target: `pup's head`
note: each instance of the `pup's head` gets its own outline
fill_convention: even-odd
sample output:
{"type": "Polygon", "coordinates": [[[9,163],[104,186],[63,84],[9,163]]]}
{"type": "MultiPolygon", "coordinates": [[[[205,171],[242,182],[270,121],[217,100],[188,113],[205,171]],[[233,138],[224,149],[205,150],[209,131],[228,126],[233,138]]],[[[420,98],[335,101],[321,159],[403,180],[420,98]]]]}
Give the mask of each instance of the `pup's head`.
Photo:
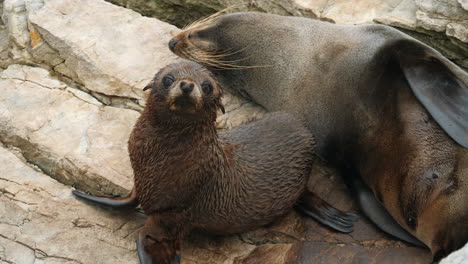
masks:
{"type": "Polygon", "coordinates": [[[224,112],[223,106],[221,102],[222,90],[212,73],[204,67],[194,62],[181,62],[167,65],[157,73],[154,78],[143,90],[151,89],[151,94],[148,100],[150,104],[154,105],[159,114],[167,114],[194,119],[198,116],[202,117],[207,115],[216,117],[216,113],[218,109],[224,112]]]}

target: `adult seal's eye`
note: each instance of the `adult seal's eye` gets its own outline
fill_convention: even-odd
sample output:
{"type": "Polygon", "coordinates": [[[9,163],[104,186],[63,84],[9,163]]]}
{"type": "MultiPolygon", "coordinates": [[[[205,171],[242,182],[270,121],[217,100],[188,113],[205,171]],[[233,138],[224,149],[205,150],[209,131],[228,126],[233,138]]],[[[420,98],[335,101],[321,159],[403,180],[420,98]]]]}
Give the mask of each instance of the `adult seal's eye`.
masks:
{"type": "Polygon", "coordinates": [[[165,88],[169,88],[174,82],[175,81],[173,76],[171,75],[166,75],[163,79],[162,81],[165,88]]]}
{"type": "Polygon", "coordinates": [[[202,85],[202,89],[205,94],[211,94],[213,89],[211,84],[208,82],[204,82],[202,85]]]}

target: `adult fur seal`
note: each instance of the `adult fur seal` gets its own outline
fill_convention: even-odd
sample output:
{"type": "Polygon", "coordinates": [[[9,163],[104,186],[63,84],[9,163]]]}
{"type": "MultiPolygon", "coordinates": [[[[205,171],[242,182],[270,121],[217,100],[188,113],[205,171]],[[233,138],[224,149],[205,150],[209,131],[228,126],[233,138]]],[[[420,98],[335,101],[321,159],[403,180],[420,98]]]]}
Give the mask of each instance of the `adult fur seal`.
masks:
{"type": "Polygon", "coordinates": [[[230,14],[199,21],[170,40],[169,47],[177,55],[198,62],[216,70],[217,77],[226,88],[250,98],[270,111],[287,111],[304,118],[307,126],[317,138],[317,154],[343,170],[350,184],[356,191],[363,211],[383,230],[409,242],[418,243],[406,230],[429,247],[436,259],[462,246],[468,239],[468,77],[465,72],[428,46],[388,26],[378,25],[346,26],[328,23],[311,19],[250,12],[230,14]]]}
{"type": "Polygon", "coordinates": [[[135,125],[130,137],[128,146],[134,175],[135,186],[127,198],[115,198],[97,197],[74,191],[78,197],[116,207],[140,205],[149,218],[136,241],[141,263],[175,263],[179,261],[178,253],[183,236],[194,228],[217,234],[227,234],[241,232],[270,223],[287,212],[295,205],[304,213],[339,231],[350,232],[353,223],[358,217],[351,213],[345,213],[333,208],[314,194],[306,190],[306,182],[312,166],[314,142],[313,136],[299,121],[289,114],[281,113],[272,114],[263,119],[240,126],[227,132],[217,133],[215,123],[218,108],[224,109],[221,103],[222,90],[211,73],[205,68],[193,62],[185,62],[170,65],[161,70],[146,89],[152,89],[145,109],[135,125]]]}

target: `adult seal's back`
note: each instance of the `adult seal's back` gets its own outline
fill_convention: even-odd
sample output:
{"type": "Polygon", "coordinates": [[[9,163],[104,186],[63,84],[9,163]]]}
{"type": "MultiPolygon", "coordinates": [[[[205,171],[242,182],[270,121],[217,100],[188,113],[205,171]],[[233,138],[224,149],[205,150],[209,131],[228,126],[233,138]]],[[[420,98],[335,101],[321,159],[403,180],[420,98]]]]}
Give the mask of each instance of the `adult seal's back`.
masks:
{"type": "Polygon", "coordinates": [[[320,156],[343,169],[350,184],[355,190],[364,212],[382,229],[406,241],[418,243],[407,231],[428,246],[437,259],[467,242],[468,236],[468,76],[465,72],[428,46],[390,27],[379,25],[344,26],[303,18],[282,16],[252,12],[224,15],[200,21],[174,37],[169,43],[170,49],[179,56],[196,61],[216,70],[219,80],[228,88],[252,99],[271,111],[283,110],[302,116],[317,139],[317,151],[320,156]]]}

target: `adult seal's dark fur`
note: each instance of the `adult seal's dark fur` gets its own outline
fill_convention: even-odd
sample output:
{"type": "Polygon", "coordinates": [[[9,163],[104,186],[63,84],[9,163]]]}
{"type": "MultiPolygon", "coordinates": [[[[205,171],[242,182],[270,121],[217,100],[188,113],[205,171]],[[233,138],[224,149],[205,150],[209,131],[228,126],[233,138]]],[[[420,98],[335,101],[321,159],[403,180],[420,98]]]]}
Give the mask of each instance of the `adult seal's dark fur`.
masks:
{"type": "Polygon", "coordinates": [[[252,12],[231,14],[207,19],[193,25],[174,37],[169,43],[171,50],[179,56],[196,61],[216,70],[218,78],[225,87],[252,99],[270,111],[287,111],[303,117],[317,141],[317,153],[326,160],[340,167],[355,190],[364,212],[383,230],[411,243],[418,243],[407,231],[429,246],[436,259],[463,245],[468,239],[468,77],[465,72],[428,46],[388,26],[378,25],[344,26],[304,18],[279,16],[252,12]]]}
{"type": "Polygon", "coordinates": [[[161,70],[147,88],[152,90],[145,109],[136,123],[129,140],[129,152],[134,174],[135,187],[127,198],[111,198],[91,196],[75,190],[75,195],[88,200],[116,207],[135,207],[138,203],[149,217],[136,242],[141,263],[178,263],[178,254],[183,236],[195,228],[216,234],[238,233],[268,224],[296,206],[304,213],[339,231],[352,232],[352,223],[357,220],[357,215],[340,212],[306,189],[306,184],[313,160],[314,138],[301,122],[289,114],[277,113],[260,120],[243,125],[224,133],[216,133],[215,124],[218,109],[223,109],[221,102],[222,91],[212,74],[205,68],[191,61],[167,66],[161,70]]]}

